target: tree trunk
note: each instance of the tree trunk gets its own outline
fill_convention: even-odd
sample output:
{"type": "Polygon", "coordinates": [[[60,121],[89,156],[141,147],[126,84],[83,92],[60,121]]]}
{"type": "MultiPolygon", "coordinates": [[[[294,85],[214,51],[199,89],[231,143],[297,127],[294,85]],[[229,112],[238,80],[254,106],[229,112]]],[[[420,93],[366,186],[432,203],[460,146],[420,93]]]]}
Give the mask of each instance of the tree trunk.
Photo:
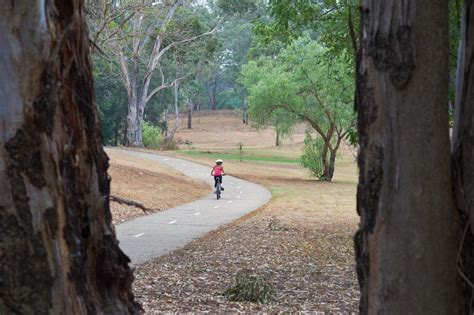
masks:
{"type": "Polygon", "coordinates": [[[280,146],[280,133],[278,129],[276,127],[276,146],[280,146]]]}
{"type": "Polygon", "coordinates": [[[330,170],[330,141],[331,137],[323,140],[324,141],[323,148],[321,154],[321,160],[323,168],[323,172],[321,178],[320,176],[320,180],[328,181],[332,181],[332,176],[330,170]]]}
{"type": "Polygon", "coordinates": [[[329,155],[329,159],[328,159],[326,154],[324,166],[323,179],[326,181],[332,181],[334,175],[336,154],[337,152],[338,151],[331,149],[328,150],[329,155]]]}
{"type": "Polygon", "coordinates": [[[144,101],[134,97],[129,99],[128,111],[127,120],[127,146],[136,147],[143,147],[142,138],[142,132],[141,128],[143,119],[144,111],[144,105],[145,107],[144,101]]]}
{"type": "MultiPolygon", "coordinates": [[[[458,66],[455,116],[452,145],[453,163],[453,179],[455,187],[454,191],[456,204],[459,211],[465,235],[463,239],[462,250],[459,265],[460,270],[468,280],[472,282],[474,278],[474,169],[474,77],[474,63],[472,57],[474,54],[474,23],[471,22],[474,17],[474,2],[471,0],[465,2],[464,7],[464,14],[461,29],[461,42],[458,60],[458,66]]],[[[474,306],[470,298],[472,288],[466,284],[464,297],[465,313],[468,313],[474,306]]]]}
{"type": "MultiPolygon", "coordinates": [[[[243,119],[243,123],[246,125],[248,125],[248,116],[249,118],[248,111],[248,107],[245,105],[243,107],[243,113],[242,117],[243,119]]],[[[243,99],[242,102],[243,103],[245,104],[244,101],[243,99]]]]}
{"type": "Polygon", "coordinates": [[[217,92],[218,86],[218,74],[214,75],[216,76],[213,76],[211,84],[210,99],[210,104],[211,110],[217,110],[217,96],[218,90],[217,92]]]}
{"type": "Polygon", "coordinates": [[[0,97],[3,102],[0,117],[1,132],[0,147],[0,314],[122,314],[139,312],[131,290],[132,272],[128,265],[130,259],[119,249],[111,219],[108,198],[109,193],[108,160],[101,143],[89,55],[89,39],[81,0],[62,1],[58,0],[34,1],[4,1],[0,13],[0,75],[0,97]]]}
{"type": "Polygon", "coordinates": [[[191,101],[188,106],[188,114],[187,129],[192,129],[192,116],[193,104],[191,101]]]}
{"type": "Polygon", "coordinates": [[[118,121],[115,122],[114,133],[114,146],[118,146],[119,132],[119,130],[120,126],[118,121]]]}
{"type": "Polygon", "coordinates": [[[361,219],[360,228],[355,237],[358,275],[361,288],[361,299],[360,310],[362,314],[426,314],[435,312],[441,314],[459,314],[460,281],[456,269],[456,259],[460,232],[451,194],[451,170],[449,149],[448,98],[448,1],[415,0],[411,1],[388,0],[384,1],[362,0],[361,51],[358,57],[356,106],[359,117],[360,153],[358,162],[360,171],[357,201],[357,209],[361,219]]]}
{"type": "Polygon", "coordinates": [[[170,133],[168,133],[164,140],[164,145],[162,145],[166,148],[168,144],[172,142],[180,123],[179,110],[178,95],[179,97],[179,81],[176,81],[173,86],[174,99],[175,117],[175,123],[170,133]]]}

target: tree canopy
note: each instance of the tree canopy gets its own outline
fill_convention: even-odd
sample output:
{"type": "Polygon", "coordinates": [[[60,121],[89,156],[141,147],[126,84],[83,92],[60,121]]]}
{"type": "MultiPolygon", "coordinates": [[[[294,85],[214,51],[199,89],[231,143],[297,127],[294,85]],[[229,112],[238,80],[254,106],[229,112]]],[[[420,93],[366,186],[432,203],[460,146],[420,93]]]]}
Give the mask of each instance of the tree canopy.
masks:
{"type": "MultiPolygon", "coordinates": [[[[336,53],[332,50],[322,45],[307,35],[295,41],[276,56],[262,57],[255,61],[250,61],[243,69],[241,81],[249,92],[248,100],[251,114],[257,124],[275,124],[286,128],[296,122],[306,122],[323,144],[321,155],[321,167],[311,169],[314,176],[331,180],[334,169],[334,158],[341,142],[354,124],[353,97],[353,71],[350,66],[350,55],[344,51],[336,53]]],[[[307,145],[316,145],[312,140],[307,145]]]]}

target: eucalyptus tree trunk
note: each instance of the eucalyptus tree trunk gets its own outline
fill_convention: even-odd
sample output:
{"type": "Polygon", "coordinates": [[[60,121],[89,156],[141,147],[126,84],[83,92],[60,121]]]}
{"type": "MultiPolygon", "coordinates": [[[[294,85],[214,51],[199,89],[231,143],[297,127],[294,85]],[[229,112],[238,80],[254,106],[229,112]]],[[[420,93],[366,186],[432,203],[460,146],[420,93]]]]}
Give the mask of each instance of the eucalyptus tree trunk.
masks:
{"type": "Polygon", "coordinates": [[[448,1],[416,0],[409,1],[393,0],[380,1],[362,0],[361,50],[358,59],[356,105],[359,117],[360,153],[358,160],[360,172],[357,200],[357,209],[361,219],[360,228],[355,237],[358,275],[361,288],[361,299],[360,310],[362,314],[462,314],[460,306],[461,288],[456,266],[456,258],[461,235],[452,195],[448,113],[448,1]]]}
{"type": "Polygon", "coordinates": [[[109,190],[108,159],[101,145],[89,54],[89,39],[81,0],[56,0],[36,1],[1,1],[0,24],[0,130],[0,314],[122,314],[139,312],[131,290],[133,276],[128,264],[130,259],[119,249],[111,219],[108,200],[109,190]]]}
{"type": "MultiPolygon", "coordinates": [[[[462,242],[459,246],[462,250],[458,262],[460,271],[466,279],[472,282],[474,278],[474,164],[474,62],[472,58],[474,55],[474,23],[471,22],[474,17],[474,1],[469,0],[464,3],[464,12],[461,30],[461,42],[458,59],[458,66],[455,116],[452,144],[453,164],[453,174],[455,198],[457,207],[460,212],[461,222],[464,230],[462,242]]],[[[465,286],[464,303],[466,313],[474,308],[473,301],[470,299],[472,290],[465,280],[465,286]]]]}
{"type": "Polygon", "coordinates": [[[189,102],[188,105],[187,113],[188,115],[187,125],[187,129],[192,129],[192,114],[194,105],[193,102],[189,102]]]}
{"type": "Polygon", "coordinates": [[[163,145],[166,149],[168,145],[172,142],[175,135],[180,124],[179,101],[178,103],[179,91],[179,81],[175,81],[173,85],[174,102],[174,106],[175,112],[174,111],[175,118],[175,122],[173,127],[171,130],[171,132],[167,133],[166,137],[165,137],[163,145]]]}

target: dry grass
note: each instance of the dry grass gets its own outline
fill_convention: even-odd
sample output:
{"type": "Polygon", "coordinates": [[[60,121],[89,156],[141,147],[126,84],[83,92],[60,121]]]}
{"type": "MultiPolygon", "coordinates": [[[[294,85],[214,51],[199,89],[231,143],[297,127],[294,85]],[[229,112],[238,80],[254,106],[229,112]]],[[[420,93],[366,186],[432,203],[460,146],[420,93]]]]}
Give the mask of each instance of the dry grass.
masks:
{"type": "MultiPolygon", "coordinates": [[[[250,125],[243,124],[239,113],[228,110],[220,111],[195,113],[193,120],[193,129],[187,130],[187,119],[185,115],[180,116],[180,125],[176,137],[182,141],[191,141],[194,147],[199,150],[204,149],[206,150],[218,148],[235,148],[236,143],[241,142],[247,147],[265,147],[274,145],[276,136],[275,132],[272,128],[268,128],[258,131],[250,125]]],[[[294,135],[282,141],[286,144],[298,143],[303,142],[305,126],[299,126],[295,131],[294,135]]],[[[170,119],[169,126],[174,126],[174,119],[170,119]]]]}
{"type": "MultiPolygon", "coordinates": [[[[359,294],[354,265],[352,237],[357,227],[358,218],[355,209],[357,171],[353,156],[348,148],[342,148],[342,157],[337,162],[335,178],[332,183],[320,182],[309,178],[306,170],[295,164],[224,161],[226,173],[265,185],[273,192],[273,198],[265,207],[188,245],[183,248],[139,266],[136,271],[135,293],[148,313],[175,312],[209,312],[213,313],[236,312],[324,312],[328,313],[337,312],[348,313],[357,312],[359,294]],[[277,290],[277,300],[267,305],[230,302],[223,297],[223,292],[235,282],[234,277],[243,271],[251,274],[265,276],[277,290]]],[[[260,148],[272,152],[281,152],[288,155],[298,155],[299,142],[280,148],[260,148]]],[[[203,157],[197,158],[181,155],[184,158],[212,166],[213,159],[203,157]]],[[[258,132],[247,131],[249,139],[258,138],[258,132]]],[[[194,139],[208,139],[200,132],[194,139]]],[[[238,140],[236,133],[230,142],[238,140]]],[[[171,155],[181,156],[175,152],[167,152],[171,155]]]]}
{"type": "MultiPolygon", "coordinates": [[[[111,185],[111,193],[120,197],[138,202],[143,204],[148,208],[158,211],[170,208],[199,199],[210,191],[210,187],[205,183],[191,179],[172,169],[155,162],[140,158],[127,156],[118,152],[109,150],[110,164],[109,174],[112,178],[111,185]],[[176,191],[186,191],[186,194],[177,194],[176,191]]],[[[143,211],[133,207],[121,205],[111,202],[111,208],[114,224],[118,224],[131,219],[144,215],[143,211]]]]}

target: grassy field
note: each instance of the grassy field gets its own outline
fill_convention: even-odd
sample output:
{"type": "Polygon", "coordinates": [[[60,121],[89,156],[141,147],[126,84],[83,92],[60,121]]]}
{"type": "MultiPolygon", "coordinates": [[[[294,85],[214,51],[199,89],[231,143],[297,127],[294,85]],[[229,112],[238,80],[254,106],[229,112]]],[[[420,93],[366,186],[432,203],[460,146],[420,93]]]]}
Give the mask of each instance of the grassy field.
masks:
{"type": "MultiPolygon", "coordinates": [[[[299,165],[298,160],[302,145],[301,133],[286,140],[282,147],[273,147],[274,134],[272,130],[257,131],[248,126],[242,127],[239,116],[230,112],[205,113],[198,119],[194,119],[194,130],[179,129],[177,136],[183,139],[192,139],[194,150],[185,145],[181,150],[165,152],[170,155],[192,160],[212,167],[216,158],[223,158],[226,173],[258,183],[269,188],[273,196],[268,204],[250,215],[210,233],[180,249],[136,267],[135,295],[149,314],[168,312],[178,313],[189,312],[233,313],[238,312],[291,313],[295,312],[356,313],[359,295],[354,263],[352,238],[357,228],[358,218],[355,211],[357,176],[357,170],[352,151],[344,146],[336,163],[335,177],[333,183],[321,182],[309,177],[308,172],[299,165]],[[275,289],[275,299],[269,304],[228,301],[222,294],[243,274],[249,274],[265,278],[275,289]],[[240,163],[235,143],[246,141],[244,161],[240,163]],[[225,122],[225,131],[212,122],[216,121],[225,122]],[[220,134],[222,138],[211,140],[210,135],[220,134]]],[[[161,193],[173,196],[175,190],[168,186],[161,193]]],[[[114,156],[111,162],[124,164],[120,157],[114,156]]],[[[150,167],[138,161],[135,166],[150,167]]],[[[168,171],[167,176],[183,176],[174,174],[168,171]]],[[[195,191],[199,194],[197,186],[193,184],[195,191]]]]}
{"type": "Polygon", "coordinates": [[[282,155],[275,154],[275,152],[262,150],[250,149],[246,149],[244,153],[241,156],[238,150],[226,149],[221,150],[208,151],[186,150],[177,150],[176,153],[194,158],[201,158],[214,160],[219,158],[227,160],[238,161],[268,162],[273,163],[299,163],[299,158],[295,158],[289,157],[282,155]]]}

